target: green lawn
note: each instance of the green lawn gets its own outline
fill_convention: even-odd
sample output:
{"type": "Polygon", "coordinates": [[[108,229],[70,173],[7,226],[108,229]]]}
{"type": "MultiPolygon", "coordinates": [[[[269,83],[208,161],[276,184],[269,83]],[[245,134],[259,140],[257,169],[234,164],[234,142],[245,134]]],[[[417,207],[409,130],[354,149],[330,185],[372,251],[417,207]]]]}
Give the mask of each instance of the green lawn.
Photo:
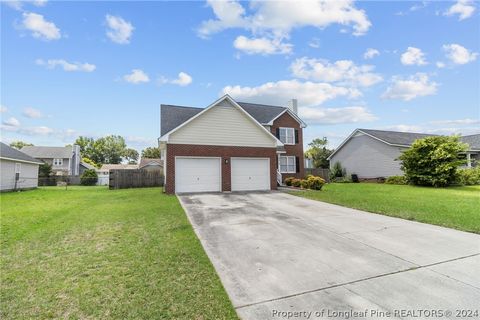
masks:
{"type": "Polygon", "coordinates": [[[480,186],[440,188],[432,188],[401,185],[393,185],[369,183],[334,183],[325,185],[322,191],[292,191],[291,193],[299,196],[372,212],[412,220],[448,227],[471,232],[480,233],[480,186]]]}
{"type": "Polygon", "coordinates": [[[236,319],[236,314],[211,264],[194,233],[176,197],[164,195],[159,188],[135,189],[111,191],[103,187],[70,187],[66,192],[63,188],[51,187],[25,192],[1,194],[1,271],[0,319],[38,318],[55,318],[174,319],[236,319]]]}

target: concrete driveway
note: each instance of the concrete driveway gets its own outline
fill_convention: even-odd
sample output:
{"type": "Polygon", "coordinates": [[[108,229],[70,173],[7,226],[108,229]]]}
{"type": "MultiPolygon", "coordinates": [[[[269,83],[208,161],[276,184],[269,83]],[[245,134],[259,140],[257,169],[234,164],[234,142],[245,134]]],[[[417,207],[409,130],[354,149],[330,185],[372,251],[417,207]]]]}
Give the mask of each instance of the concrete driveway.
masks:
{"type": "Polygon", "coordinates": [[[209,194],[183,195],[179,197],[196,232],[219,275],[241,319],[255,319],[386,318],[468,318],[469,314],[480,316],[480,236],[454,230],[360,211],[298,197],[279,192],[269,193],[209,194]]]}

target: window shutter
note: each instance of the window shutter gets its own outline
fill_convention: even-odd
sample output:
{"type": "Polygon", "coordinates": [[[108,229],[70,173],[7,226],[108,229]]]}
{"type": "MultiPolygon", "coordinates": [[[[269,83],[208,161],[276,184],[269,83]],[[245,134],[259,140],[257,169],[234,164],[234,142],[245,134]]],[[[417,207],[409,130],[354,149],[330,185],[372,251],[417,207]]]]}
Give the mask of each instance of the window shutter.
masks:
{"type": "Polygon", "coordinates": [[[299,161],[299,157],[297,156],[295,157],[296,165],[296,172],[298,173],[300,172],[299,168],[300,169],[299,161]]]}
{"type": "Polygon", "coordinates": [[[276,136],[279,140],[280,138],[280,129],[278,128],[276,128],[276,136]]]}
{"type": "Polygon", "coordinates": [[[298,144],[299,142],[298,130],[296,128],[295,130],[295,144],[298,144]]]}

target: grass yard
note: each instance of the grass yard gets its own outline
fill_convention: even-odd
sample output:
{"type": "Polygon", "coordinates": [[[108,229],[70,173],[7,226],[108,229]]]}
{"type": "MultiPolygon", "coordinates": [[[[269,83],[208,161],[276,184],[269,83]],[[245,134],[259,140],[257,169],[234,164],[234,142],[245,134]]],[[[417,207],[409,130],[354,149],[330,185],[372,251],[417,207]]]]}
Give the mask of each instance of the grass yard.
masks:
{"type": "Polygon", "coordinates": [[[59,318],[172,319],[237,319],[236,314],[211,264],[194,233],[176,197],[164,195],[159,188],[115,190],[111,191],[104,187],[71,187],[66,191],[62,188],[48,187],[32,191],[1,194],[1,271],[0,319],[40,318],[59,318]]]}
{"type": "Polygon", "coordinates": [[[471,232],[480,233],[480,186],[453,187],[447,188],[432,188],[401,185],[393,185],[369,183],[333,183],[325,185],[322,191],[292,191],[291,193],[303,197],[386,215],[396,217],[458,229],[471,232]]]}

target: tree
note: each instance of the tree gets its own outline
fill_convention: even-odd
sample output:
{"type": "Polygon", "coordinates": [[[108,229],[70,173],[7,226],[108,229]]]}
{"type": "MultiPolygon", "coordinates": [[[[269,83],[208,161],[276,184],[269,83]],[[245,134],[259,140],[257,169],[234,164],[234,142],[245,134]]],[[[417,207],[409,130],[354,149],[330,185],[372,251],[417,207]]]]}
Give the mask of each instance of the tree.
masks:
{"type": "Polygon", "coordinates": [[[142,158],[161,158],[160,152],[159,148],[155,147],[147,147],[146,149],[142,150],[141,154],[142,156],[142,158]]]}
{"type": "Polygon", "coordinates": [[[100,168],[101,166],[101,165],[96,163],[92,160],[86,157],[82,157],[82,162],[89,164],[97,168],[100,168]]]}
{"type": "Polygon", "coordinates": [[[305,157],[309,158],[313,160],[313,166],[316,168],[329,168],[329,161],[327,159],[334,150],[327,149],[328,139],[325,137],[321,138],[317,138],[307,145],[310,147],[305,153],[305,157]]]}
{"type": "Polygon", "coordinates": [[[98,180],[98,176],[95,170],[93,169],[86,169],[80,178],[80,182],[82,185],[89,186],[94,185],[96,184],[98,180]]]}
{"type": "Polygon", "coordinates": [[[27,146],[33,146],[33,144],[21,141],[14,141],[10,143],[10,147],[20,150],[22,147],[27,146]]]}
{"type": "Polygon", "coordinates": [[[103,137],[96,140],[92,138],[89,138],[81,136],[75,140],[75,144],[79,145],[82,156],[86,157],[98,164],[102,164],[106,163],[111,164],[117,164],[121,162],[123,157],[125,153],[126,145],[124,138],[120,136],[116,135],[111,135],[109,136],[103,137]]]}
{"type": "Polygon", "coordinates": [[[405,151],[399,158],[402,162],[401,167],[405,174],[407,181],[412,184],[419,185],[439,187],[444,187],[454,182],[456,177],[458,167],[464,162],[460,157],[460,153],[467,150],[467,145],[460,142],[459,136],[434,136],[421,139],[417,139],[410,148],[405,151]]]}
{"type": "Polygon", "coordinates": [[[139,153],[135,149],[127,148],[124,152],[124,159],[128,161],[130,163],[128,164],[133,164],[137,163],[139,157],[139,153]]]}
{"type": "Polygon", "coordinates": [[[50,177],[52,173],[52,165],[48,164],[49,163],[44,163],[39,166],[39,177],[46,178],[46,177],[50,177]]]}

